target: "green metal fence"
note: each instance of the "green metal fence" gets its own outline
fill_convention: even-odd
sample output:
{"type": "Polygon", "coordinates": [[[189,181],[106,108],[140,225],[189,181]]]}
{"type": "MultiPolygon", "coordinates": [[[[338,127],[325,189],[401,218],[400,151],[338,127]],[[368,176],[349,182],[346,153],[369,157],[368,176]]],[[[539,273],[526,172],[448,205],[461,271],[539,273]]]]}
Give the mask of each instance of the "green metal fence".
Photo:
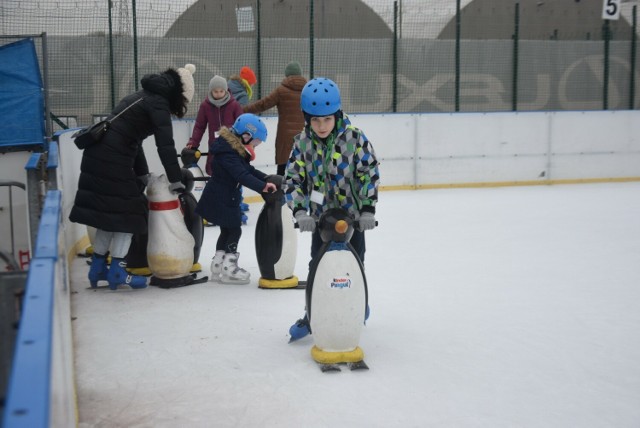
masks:
{"type": "MultiPolygon", "coordinates": [[[[3,0],[0,4],[0,35],[47,34],[49,56],[50,110],[55,117],[75,118],[78,125],[89,123],[94,116],[106,114],[121,97],[137,89],[142,75],[190,63],[196,64],[196,102],[206,96],[209,79],[217,73],[229,78],[247,64],[258,76],[253,99],[265,96],[280,83],[288,61],[299,60],[306,77],[325,76],[334,79],[340,86],[346,112],[467,112],[627,109],[637,109],[636,2],[622,2],[623,12],[617,21],[602,20],[602,0],[557,0],[550,2],[491,0],[175,0],[171,2],[128,0],[72,1],[3,0]]],[[[191,108],[187,117],[194,117],[197,108],[191,108]]]]}

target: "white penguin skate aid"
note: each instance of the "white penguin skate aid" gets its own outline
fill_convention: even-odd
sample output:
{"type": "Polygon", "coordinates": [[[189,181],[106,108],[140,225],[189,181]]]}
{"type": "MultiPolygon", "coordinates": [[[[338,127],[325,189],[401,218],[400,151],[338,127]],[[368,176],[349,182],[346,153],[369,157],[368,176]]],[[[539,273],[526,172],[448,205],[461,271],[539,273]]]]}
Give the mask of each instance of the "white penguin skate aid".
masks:
{"type": "Polygon", "coordinates": [[[165,174],[158,176],[151,174],[149,180],[147,188],[147,196],[149,200],[149,236],[147,250],[147,255],[149,267],[155,278],[152,278],[152,285],[161,285],[162,280],[171,280],[190,276],[190,271],[193,265],[195,240],[185,225],[184,218],[180,209],[180,203],[177,196],[168,189],[169,184],[165,174]],[[153,279],[158,279],[160,283],[154,283],[153,279]]]}
{"type": "Polygon", "coordinates": [[[348,363],[352,369],[368,368],[364,362],[364,353],[358,345],[365,318],[367,303],[367,286],[363,266],[349,241],[353,233],[353,221],[344,210],[332,209],[323,214],[318,225],[324,243],[311,266],[306,294],[308,320],[314,343],[311,353],[314,360],[321,364],[321,368],[334,369],[339,363],[348,363]]]}

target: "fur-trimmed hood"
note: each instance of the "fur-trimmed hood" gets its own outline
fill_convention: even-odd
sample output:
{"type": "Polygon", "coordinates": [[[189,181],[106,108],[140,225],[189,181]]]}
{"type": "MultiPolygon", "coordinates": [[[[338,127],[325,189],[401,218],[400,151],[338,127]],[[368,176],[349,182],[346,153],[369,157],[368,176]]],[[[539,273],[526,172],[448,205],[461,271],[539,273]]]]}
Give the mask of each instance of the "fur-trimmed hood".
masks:
{"type": "MultiPolygon", "coordinates": [[[[221,138],[225,140],[228,144],[228,147],[239,154],[243,158],[249,155],[242,141],[241,137],[237,136],[232,130],[226,127],[222,127],[219,132],[221,138]]],[[[212,148],[213,154],[220,152],[229,151],[224,145],[220,144],[215,144],[212,148]]]]}

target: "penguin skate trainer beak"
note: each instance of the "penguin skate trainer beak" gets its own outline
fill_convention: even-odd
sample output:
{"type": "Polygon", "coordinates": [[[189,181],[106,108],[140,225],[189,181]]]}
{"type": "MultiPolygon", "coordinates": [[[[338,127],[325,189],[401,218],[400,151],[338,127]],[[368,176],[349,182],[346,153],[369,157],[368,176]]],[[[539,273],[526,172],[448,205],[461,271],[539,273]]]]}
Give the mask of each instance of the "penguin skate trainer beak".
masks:
{"type": "Polygon", "coordinates": [[[347,232],[349,226],[347,222],[343,220],[339,220],[335,223],[334,230],[339,234],[343,234],[347,232]]]}

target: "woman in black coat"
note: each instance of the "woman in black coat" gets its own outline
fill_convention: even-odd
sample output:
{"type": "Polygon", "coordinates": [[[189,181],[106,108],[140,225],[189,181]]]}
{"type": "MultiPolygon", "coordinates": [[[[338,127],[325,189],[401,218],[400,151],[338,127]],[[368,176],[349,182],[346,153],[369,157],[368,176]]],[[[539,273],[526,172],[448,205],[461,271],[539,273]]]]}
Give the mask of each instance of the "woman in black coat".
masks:
{"type": "Polygon", "coordinates": [[[220,235],[216,245],[216,252],[211,264],[212,280],[228,284],[247,284],[251,274],[237,265],[238,256],[237,249],[241,233],[241,195],[240,186],[245,186],[257,192],[272,192],[277,190],[275,184],[266,182],[267,175],[249,164],[254,157],[254,148],[267,138],[267,129],[261,119],[252,114],[245,113],[238,117],[231,128],[222,127],[219,136],[211,146],[209,156],[213,155],[211,176],[203,192],[196,209],[197,213],[209,222],[220,226],[220,235]]]}
{"type": "Polygon", "coordinates": [[[146,288],[146,277],[130,275],[125,270],[126,264],[123,259],[127,255],[133,234],[145,234],[147,230],[147,203],[143,194],[149,171],[142,144],[145,137],[154,136],[159,156],[170,184],[169,189],[177,193],[185,188],[181,181],[181,172],[174,143],[171,116],[183,117],[194,94],[193,73],[196,67],[189,63],[183,68],[169,69],[159,74],[145,75],[141,81],[142,89],[122,99],[113,111],[110,118],[124,112],[112,122],[110,127],[100,142],[86,148],[83,153],[78,188],[73,206],[69,217],[71,221],[91,226],[97,229],[93,245],[94,252],[89,277],[91,287],[96,287],[98,280],[107,280],[111,289],[115,289],[121,284],[126,284],[134,288],[146,288]],[[112,257],[111,265],[107,268],[105,255],[109,250],[112,257]]]}

